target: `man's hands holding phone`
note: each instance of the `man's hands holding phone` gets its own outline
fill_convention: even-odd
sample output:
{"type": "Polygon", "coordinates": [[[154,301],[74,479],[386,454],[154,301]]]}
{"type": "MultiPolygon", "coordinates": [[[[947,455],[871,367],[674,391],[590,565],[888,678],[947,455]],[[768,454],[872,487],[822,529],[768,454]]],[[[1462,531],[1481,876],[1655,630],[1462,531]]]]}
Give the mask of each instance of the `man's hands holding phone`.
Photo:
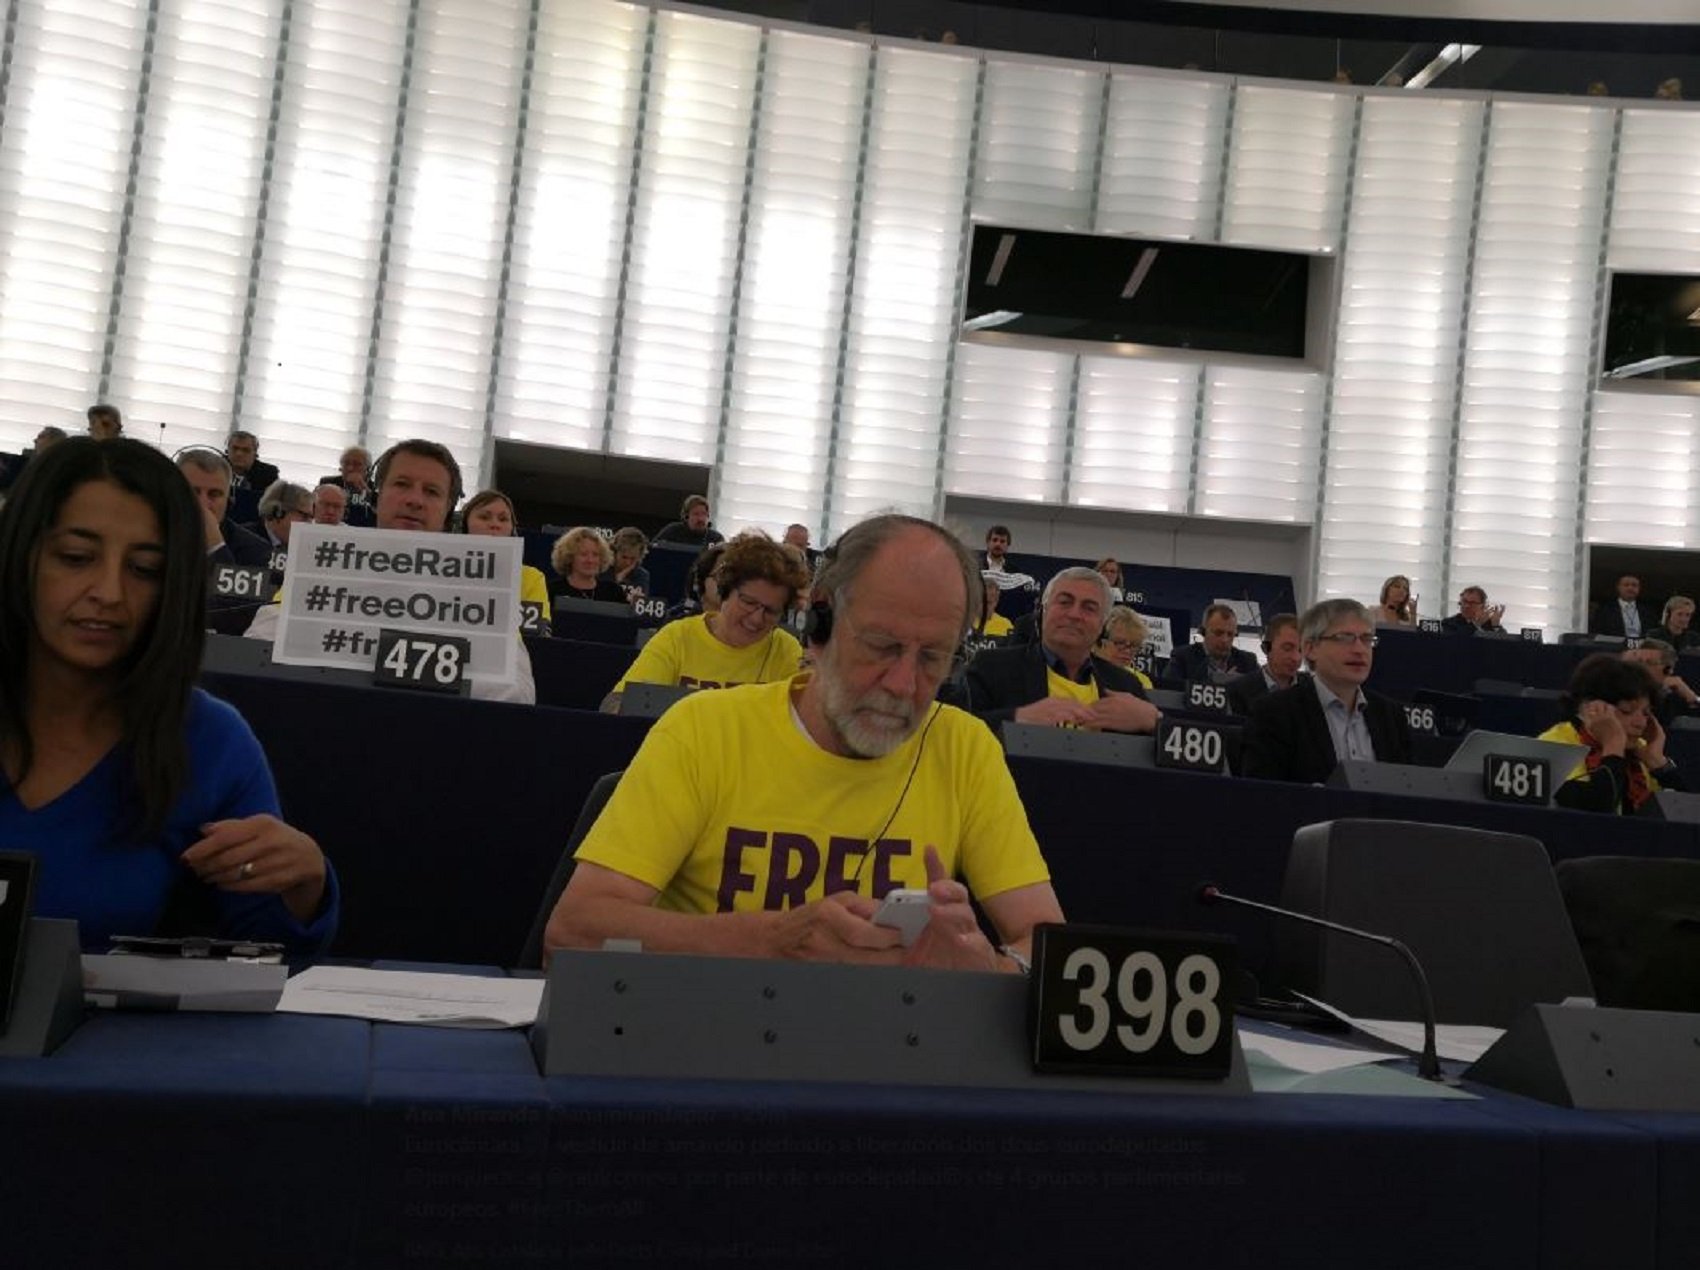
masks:
{"type": "Polygon", "coordinates": [[[949,876],[935,847],[927,846],[924,858],[929,882],[926,890],[895,890],[879,903],[850,892],[839,892],[776,916],[770,945],[775,955],[801,959],[991,971],[1003,970],[1002,959],[982,933],[965,886],[949,876]]]}

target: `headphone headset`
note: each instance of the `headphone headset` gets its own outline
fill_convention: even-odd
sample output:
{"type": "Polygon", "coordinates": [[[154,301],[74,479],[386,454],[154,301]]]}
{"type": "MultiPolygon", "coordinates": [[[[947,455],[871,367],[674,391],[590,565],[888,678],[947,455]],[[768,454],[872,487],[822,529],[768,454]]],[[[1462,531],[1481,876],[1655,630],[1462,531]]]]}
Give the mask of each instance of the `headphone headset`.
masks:
{"type": "Polygon", "coordinates": [[[198,444],[192,444],[179,448],[172,456],[172,463],[181,469],[184,458],[190,458],[192,465],[204,470],[210,470],[208,466],[194,461],[196,456],[208,456],[213,462],[212,467],[222,466],[229,476],[231,490],[235,488],[235,473],[226,456],[214,447],[198,444]]]}
{"type": "MultiPolygon", "coordinates": [[[[818,590],[806,613],[801,637],[805,645],[828,645],[833,632],[835,619],[833,606],[826,590],[818,590]]],[[[967,662],[969,654],[967,643],[968,637],[979,624],[971,620],[959,637],[952,652],[950,668],[945,677],[946,682],[955,679],[967,662]]],[[[845,540],[857,532],[859,526],[846,531],[838,540],[823,550],[817,572],[817,581],[829,573],[845,540]]],[[[916,520],[917,524],[925,524],[937,529],[928,522],[916,520]]]]}

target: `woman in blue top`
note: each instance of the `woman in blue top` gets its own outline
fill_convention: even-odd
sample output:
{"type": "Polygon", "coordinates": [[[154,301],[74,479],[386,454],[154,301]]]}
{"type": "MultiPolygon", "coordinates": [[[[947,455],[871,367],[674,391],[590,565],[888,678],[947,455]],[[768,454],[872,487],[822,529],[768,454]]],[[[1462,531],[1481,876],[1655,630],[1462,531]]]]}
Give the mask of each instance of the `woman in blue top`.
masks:
{"type": "Polygon", "coordinates": [[[282,941],[298,952],[317,951],[334,933],[337,903],[334,875],[313,839],[283,823],[265,756],[247,725],[233,709],[193,687],[203,645],[206,575],[202,519],[191,489],[168,458],[136,440],[66,440],[29,465],[0,514],[0,845],[37,856],[36,914],[78,919],[85,948],[103,948],[114,934],[152,935],[177,885],[200,880],[221,936],[282,941]]]}

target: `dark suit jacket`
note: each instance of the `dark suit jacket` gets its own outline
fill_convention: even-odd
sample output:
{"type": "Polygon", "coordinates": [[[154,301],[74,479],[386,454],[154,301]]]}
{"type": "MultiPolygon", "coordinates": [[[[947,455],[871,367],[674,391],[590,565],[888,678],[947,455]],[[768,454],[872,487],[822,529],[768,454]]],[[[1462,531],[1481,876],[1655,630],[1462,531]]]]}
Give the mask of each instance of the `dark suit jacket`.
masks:
{"type": "MultiPolygon", "coordinates": [[[[1177,686],[1192,682],[1210,683],[1208,655],[1202,643],[1191,643],[1177,650],[1170,659],[1161,680],[1163,686],[1177,686]]],[[[1257,659],[1253,654],[1242,649],[1230,649],[1230,666],[1239,676],[1259,671],[1257,659]]]]}
{"type": "MultiPolygon", "coordinates": [[[[1015,710],[1048,696],[1047,666],[1040,643],[981,650],[968,664],[964,678],[964,690],[957,703],[975,714],[995,729],[1003,722],[1013,718],[1015,710]]],[[[1123,692],[1145,699],[1147,693],[1131,673],[1102,659],[1091,657],[1092,672],[1101,691],[1123,692]]]]}
{"type": "MultiPolygon", "coordinates": [[[[1622,612],[1616,595],[1596,605],[1588,629],[1590,633],[1621,637],[1626,637],[1622,612]]],[[[1638,601],[1635,606],[1639,614],[1642,635],[1646,636],[1659,626],[1660,612],[1650,606],[1638,601]]]]}
{"type": "MultiPolygon", "coordinates": [[[[1258,670],[1230,681],[1226,687],[1229,708],[1237,715],[1248,717],[1256,701],[1269,694],[1270,690],[1262,671],[1258,670]]],[[[1301,669],[1295,679],[1295,683],[1308,683],[1309,676],[1301,669]]]]}
{"type": "Polygon", "coordinates": [[[246,474],[233,474],[235,483],[253,490],[256,495],[263,494],[268,487],[280,479],[279,469],[274,465],[256,459],[246,474]]]}
{"type": "Polygon", "coordinates": [[[220,524],[225,545],[210,554],[210,562],[269,568],[272,552],[272,548],[268,539],[226,519],[220,524]]]}
{"type": "MultiPolygon", "coordinates": [[[[1254,704],[1243,734],[1242,770],[1245,776],[1310,783],[1325,782],[1338,762],[1319,696],[1312,681],[1308,678],[1293,687],[1265,695],[1254,704]]],[[[1410,764],[1412,748],[1409,728],[1400,705],[1388,699],[1366,691],[1365,719],[1378,761],[1410,764]]]]}

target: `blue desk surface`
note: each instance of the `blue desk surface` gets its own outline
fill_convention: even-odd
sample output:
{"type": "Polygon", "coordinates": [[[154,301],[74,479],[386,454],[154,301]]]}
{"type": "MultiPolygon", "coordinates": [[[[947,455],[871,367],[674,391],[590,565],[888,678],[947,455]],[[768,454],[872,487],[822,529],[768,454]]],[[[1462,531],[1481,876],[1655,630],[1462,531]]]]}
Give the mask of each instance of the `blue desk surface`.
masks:
{"type": "Polygon", "coordinates": [[[303,1017],[97,1015],[50,1058],[0,1062],[0,1194],[10,1267],[371,1267],[447,1264],[703,1264],[1033,1266],[1185,1256],[1189,1265],[1644,1267],[1692,1263],[1700,1116],[1610,1116],[1569,1112],[1493,1093],[1477,1101],[1261,1093],[1242,1099],[1140,1095],[1135,1085],[1091,1094],[538,1077],[521,1033],[442,1031],[303,1017]]]}

